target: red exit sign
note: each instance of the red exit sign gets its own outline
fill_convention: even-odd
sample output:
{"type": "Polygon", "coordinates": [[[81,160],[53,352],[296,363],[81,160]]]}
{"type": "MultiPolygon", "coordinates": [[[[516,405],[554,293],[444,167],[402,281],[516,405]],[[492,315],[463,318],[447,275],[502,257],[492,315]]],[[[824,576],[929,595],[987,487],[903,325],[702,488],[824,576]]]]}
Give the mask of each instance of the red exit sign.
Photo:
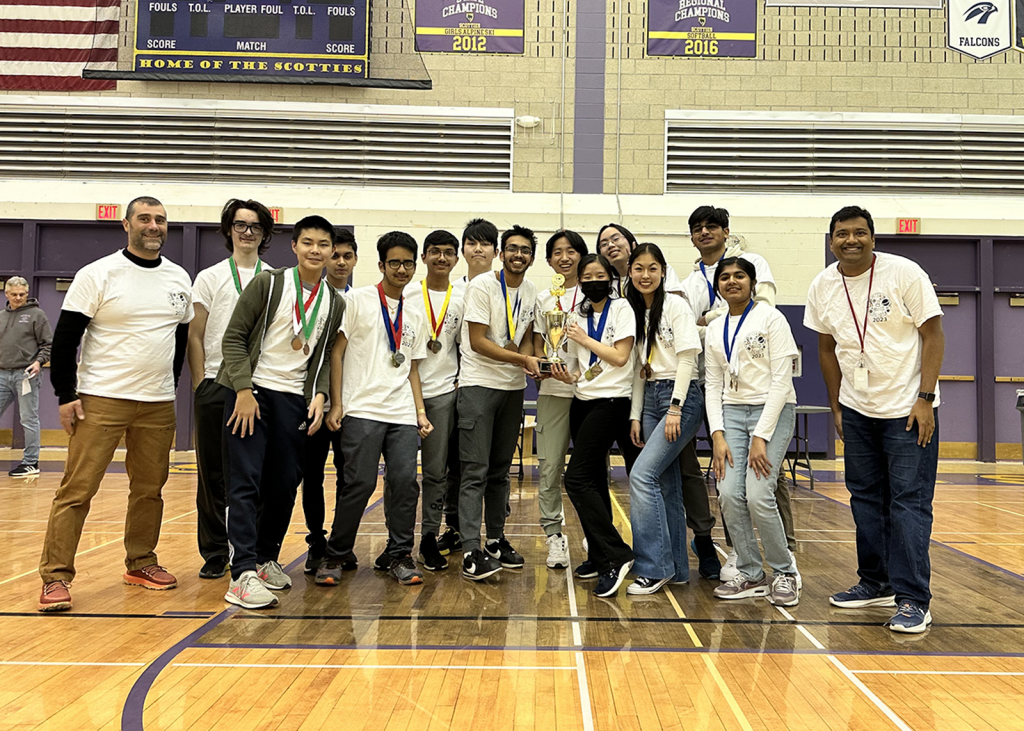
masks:
{"type": "Polygon", "coordinates": [[[101,221],[122,220],[119,204],[97,204],[96,211],[96,219],[101,221]]]}
{"type": "Polygon", "coordinates": [[[921,234],[921,219],[917,218],[899,218],[897,221],[897,234],[921,234]]]}
{"type": "Polygon", "coordinates": [[[284,219],[284,209],[280,207],[270,207],[269,210],[273,219],[274,223],[279,224],[283,223],[284,219]]]}

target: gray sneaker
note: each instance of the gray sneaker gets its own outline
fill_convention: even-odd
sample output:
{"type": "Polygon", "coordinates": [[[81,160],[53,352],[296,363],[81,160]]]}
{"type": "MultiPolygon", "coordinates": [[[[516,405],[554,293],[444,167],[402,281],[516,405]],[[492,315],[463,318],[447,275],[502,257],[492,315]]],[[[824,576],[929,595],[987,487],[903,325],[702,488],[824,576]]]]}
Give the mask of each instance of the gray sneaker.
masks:
{"type": "Polygon", "coordinates": [[[267,588],[254,571],[250,570],[245,572],[238,578],[231,581],[227,592],[224,597],[225,601],[242,607],[246,609],[258,609],[277,605],[278,599],[267,588]]]}
{"type": "Polygon", "coordinates": [[[771,586],[771,590],[768,596],[768,601],[772,604],[778,606],[796,606],[799,602],[799,590],[797,584],[797,580],[795,575],[780,574],[774,578],[771,586]]]}
{"type": "Polygon", "coordinates": [[[738,578],[720,585],[714,589],[714,595],[719,598],[728,600],[767,596],[769,593],[769,588],[767,576],[763,576],[759,581],[750,581],[741,576],[738,578]]]}
{"type": "Polygon", "coordinates": [[[292,586],[292,580],[284,571],[280,564],[275,561],[269,561],[265,563],[257,566],[258,577],[269,590],[282,590],[292,586]]]}
{"type": "Polygon", "coordinates": [[[423,583],[423,575],[416,567],[411,555],[406,555],[401,558],[394,559],[391,564],[389,572],[401,585],[415,585],[423,583]]]}

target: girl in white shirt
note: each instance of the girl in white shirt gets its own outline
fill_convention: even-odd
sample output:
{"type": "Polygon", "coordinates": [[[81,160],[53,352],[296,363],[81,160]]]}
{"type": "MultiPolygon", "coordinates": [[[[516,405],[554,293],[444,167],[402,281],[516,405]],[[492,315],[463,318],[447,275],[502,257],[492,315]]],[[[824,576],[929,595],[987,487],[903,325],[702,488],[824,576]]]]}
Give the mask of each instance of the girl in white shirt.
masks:
{"type": "Polygon", "coordinates": [[[757,273],[752,262],[734,257],[721,260],[715,274],[715,291],[728,303],[729,313],[709,323],[705,338],[707,412],[713,437],[715,474],[719,482],[720,501],[738,557],[739,577],[714,589],[716,597],[727,599],[767,596],[772,605],[795,606],[799,600],[795,563],[787,547],[786,538],[774,494],[778,473],[794,431],[796,397],[792,382],[792,359],[798,352],[789,324],[777,309],[753,301],[757,273]],[[769,587],[751,520],[756,524],[774,579],[769,587]]]}
{"type": "Polygon", "coordinates": [[[625,459],[628,474],[639,450],[630,442],[628,422],[633,375],[633,346],[636,320],[627,301],[610,297],[613,269],[605,257],[590,253],[581,259],[578,268],[580,289],[584,297],[573,322],[567,326],[571,360],[576,359],[579,368],[570,373],[565,365],[553,366],[551,375],[562,382],[574,384],[574,394],[570,410],[570,428],[574,449],[565,473],[565,488],[578,514],[588,542],[588,559],[574,571],[579,578],[600,578],[594,594],[604,597],[613,596],[633,565],[633,552],[614,527],[608,483],[607,457],[613,443],[617,443],[625,459]]]}
{"type": "Polygon", "coordinates": [[[684,298],[665,294],[666,261],[659,247],[647,243],[638,245],[629,259],[630,284],[627,288],[627,299],[635,311],[638,361],[632,396],[631,439],[642,451],[630,474],[630,517],[634,541],[636,579],[627,589],[628,594],[653,594],[668,582],[683,584],[690,580],[686,547],[686,523],[679,458],[681,452],[697,433],[703,420],[704,399],[697,380],[697,361],[701,345],[693,314],[684,298]]]}

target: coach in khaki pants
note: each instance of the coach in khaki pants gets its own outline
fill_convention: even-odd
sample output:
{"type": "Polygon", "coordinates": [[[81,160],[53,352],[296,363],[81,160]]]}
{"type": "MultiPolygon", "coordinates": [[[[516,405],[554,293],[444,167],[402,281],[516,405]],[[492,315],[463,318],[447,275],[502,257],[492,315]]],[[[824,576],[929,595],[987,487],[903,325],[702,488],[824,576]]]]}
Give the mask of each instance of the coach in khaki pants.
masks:
{"type": "Polygon", "coordinates": [[[74,560],[88,510],[123,435],[127,449],[125,464],[129,479],[129,495],[125,529],[125,583],[158,590],[175,588],[177,579],[158,564],[156,553],[163,511],[162,488],[168,476],[169,454],[175,430],[174,393],[185,355],[189,322],[193,315],[190,278],[182,268],[159,256],[167,235],[167,217],[161,202],[145,196],[129,203],[123,224],[128,236],[128,247],[81,268],[68,290],[54,336],[51,360],[51,381],[59,401],[61,422],[70,437],[65,473],[52,505],[40,565],[43,588],[38,607],[41,612],[71,609],[70,583],[75,575],[74,560]],[[81,364],[76,367],[75,356],[81,342],[81,364]]]}

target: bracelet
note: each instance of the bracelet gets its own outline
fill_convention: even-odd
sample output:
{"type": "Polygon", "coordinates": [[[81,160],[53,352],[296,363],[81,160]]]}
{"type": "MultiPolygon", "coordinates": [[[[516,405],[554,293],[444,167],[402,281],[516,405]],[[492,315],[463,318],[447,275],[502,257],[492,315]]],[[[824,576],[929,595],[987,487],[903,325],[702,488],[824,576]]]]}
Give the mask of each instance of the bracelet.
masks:
{"type": "Polygon", "coordinates": [[[418,409],[417,412],[419,414],[426,414],[426,410],[422,408],[420,409],[418,409]]]}
{"type": "Polygon", "coordinates": [[[674,411],[670,409],[667,411],[667,415],[681,416],[681,410],[675,411],[674,411]]]}

